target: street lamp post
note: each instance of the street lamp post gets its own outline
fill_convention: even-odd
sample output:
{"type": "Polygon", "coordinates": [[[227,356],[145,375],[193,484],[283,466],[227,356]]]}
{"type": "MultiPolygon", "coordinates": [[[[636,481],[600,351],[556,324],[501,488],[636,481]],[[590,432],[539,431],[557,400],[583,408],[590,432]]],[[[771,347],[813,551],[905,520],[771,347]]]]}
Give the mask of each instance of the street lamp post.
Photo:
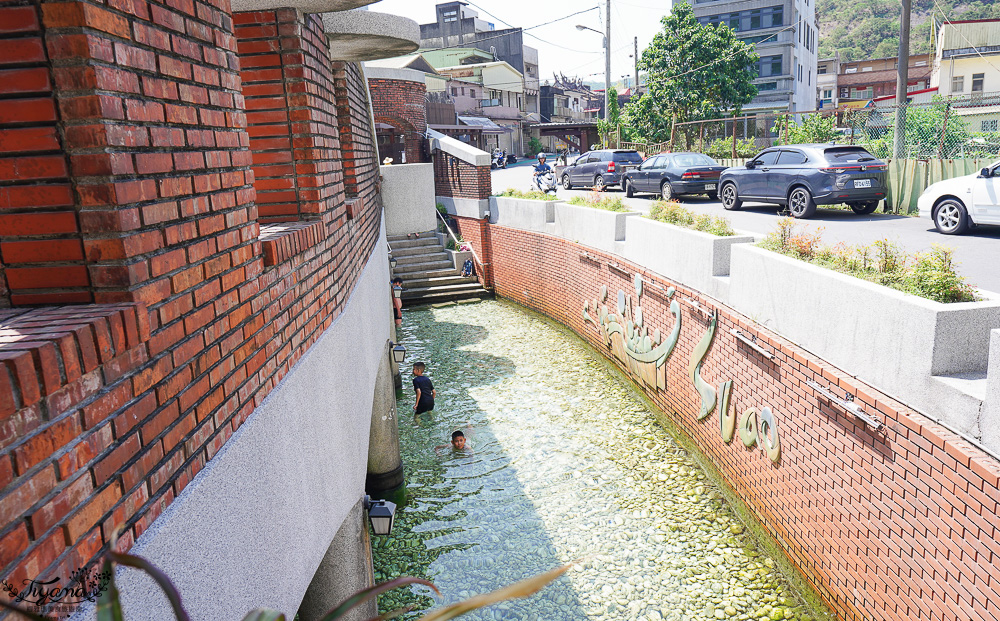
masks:
{"type": "Polygon", "coordinates": [[[610,37],[610,0],[607,0],[607,11],[606,20],[607,32],[603,33],[590,27],[578,24],[576,27],[579,31],[589,30],[602,35],[605,54],[605,98],[604,117],[605,121],[609,121],[610,99],[610,51],[609,47],[610,37]]]}

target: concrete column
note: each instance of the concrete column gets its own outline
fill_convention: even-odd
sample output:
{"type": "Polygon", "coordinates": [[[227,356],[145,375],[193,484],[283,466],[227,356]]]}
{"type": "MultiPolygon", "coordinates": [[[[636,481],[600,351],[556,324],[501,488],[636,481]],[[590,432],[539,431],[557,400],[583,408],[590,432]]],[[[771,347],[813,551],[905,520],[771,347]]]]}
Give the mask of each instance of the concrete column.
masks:
{"type": "Polygon", "coordinates": [[[993,329],[991,333],[985,398],[981,410],[981,415],[979,424],[982,444],[986,447],[996,452],[1000,452],[1000,329],[993,329]]]}
{"type": "MultiPolygon", "coordinates": [[[[374,579],[370,540],[363,500],[359,499],[351,510],[336,534],[308,588],[298,611],[298,621],[315,621],[353,594],[374,584],[374,579]]],[[[343,617],[343,621],[360,621],[377,616],[377,601],[373,599],[359,606],[343,617]]]]}
{"type": "Polygon", "coordinates": [[[394,380],[393,364],[388,348],[380,365],[375,385],[370,432],[369,449],[366,483],[366,493],[374,499],[387,499],[401,505],[404,489],[403,465],[401,460],[394,380]]]}

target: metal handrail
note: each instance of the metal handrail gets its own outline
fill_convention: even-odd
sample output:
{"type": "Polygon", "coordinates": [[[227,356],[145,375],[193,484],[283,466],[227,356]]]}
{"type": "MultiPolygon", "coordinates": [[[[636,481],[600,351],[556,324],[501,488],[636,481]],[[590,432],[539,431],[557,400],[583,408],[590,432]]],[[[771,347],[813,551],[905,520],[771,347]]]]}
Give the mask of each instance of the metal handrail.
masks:
{"type": "Polygon", "coordinates": [[[468,245],[476,264],[477,264],[481,267],[483,271],[482,273],[485,275],[485,266],[479,258],[471,243],[467,241],[461,241],[457,238],[440,211],[436,210],[434,211],[444,225],[445,230],[454,242],[455,242],[456,248],[460,248],[463,243],[468,245]]]}

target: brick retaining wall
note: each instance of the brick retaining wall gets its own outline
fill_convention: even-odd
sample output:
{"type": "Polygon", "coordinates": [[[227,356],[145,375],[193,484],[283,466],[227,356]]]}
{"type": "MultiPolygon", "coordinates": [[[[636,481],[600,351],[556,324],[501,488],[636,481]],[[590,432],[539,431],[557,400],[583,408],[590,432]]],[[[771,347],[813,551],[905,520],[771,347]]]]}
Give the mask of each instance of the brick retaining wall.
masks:
{"type": "Polygon", "coordinates": [[[609,352],[595,326],[582,320],[584,301],[597,299],[601,285],[608,285],[608,308],[615,307],[619,289],[636,299],[632,276],[638,272],[648,281],[641,303],[646,325],[668,332],[675,323],[664,291],[648,283],[678,288],[674,299],[699,301],[703,307],[718,310],[718,328],[700,374],[710,386],[733,380],[731,412],[738,416],[750,408],[772,408],[781,444],[781,460],[775,465],[758,449],[745,449],[738,436],[729,445],[721,438],[718,408],[702,421],[696,419],[702,402],[688,375],[689,356],[709,326],[704,315],[682,300],[682,332],[675,351],[667,361],[666,390],[645,387],[644,392],[697,443],[739,497],[745,501],[790,558],[840,616],[852,620],[941,619],[989,621],[1000,620],[1000,515],[1000,465],[993,459],[926,418],[718,303],[617,257],[550,236],[485,224],[477,238],[475,222],[460,219],[463,235],[488,244],[496,292],[563,323],[600,350],[609,352]],[[806,384],[807,379],[856,396],[858,405],[887,423],[883,432],[872,432],[861,421],[819,397],[806,384]],[[757,338],[760,345],[775,354],[771,361],[730,335],[732,327],[757,338]]]}

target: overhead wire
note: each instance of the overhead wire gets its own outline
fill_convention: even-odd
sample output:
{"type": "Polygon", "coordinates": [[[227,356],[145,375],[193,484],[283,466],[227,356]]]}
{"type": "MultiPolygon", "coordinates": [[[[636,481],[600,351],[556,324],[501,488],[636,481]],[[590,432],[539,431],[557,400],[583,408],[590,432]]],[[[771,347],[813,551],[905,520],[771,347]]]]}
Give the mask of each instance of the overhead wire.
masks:
{"type": "MultiPolygon", "coordinates": [[[[962,32],[960,28],[955,28],[956,31],[962,38],[976,53],[981,58],[988,64],[996,70],[1000,71],[1000,69],[987,58],[982,53],[962,32]]],[[[942,10],[935,0],[933,2],[933,7],[939,11],[946,24],[954,26],[954,25],[948,18],[943,9],[942,10]]]]}
{"type": "MultiPolygon", "coordinates": [[[[533,26],[520,29],[527,35],[549,45],[562,49],[578,53],[601,53],[599,52],[573,49],[551,42],[527,31],[561,21],[570,17],[591,11],[600,7],[592,7],[585,9],[533,26]]],[[[510,28],[517,28],[510,23],[478,5],[472,2],[467,0],[468,4],[480,10],[510,28]]]]}

